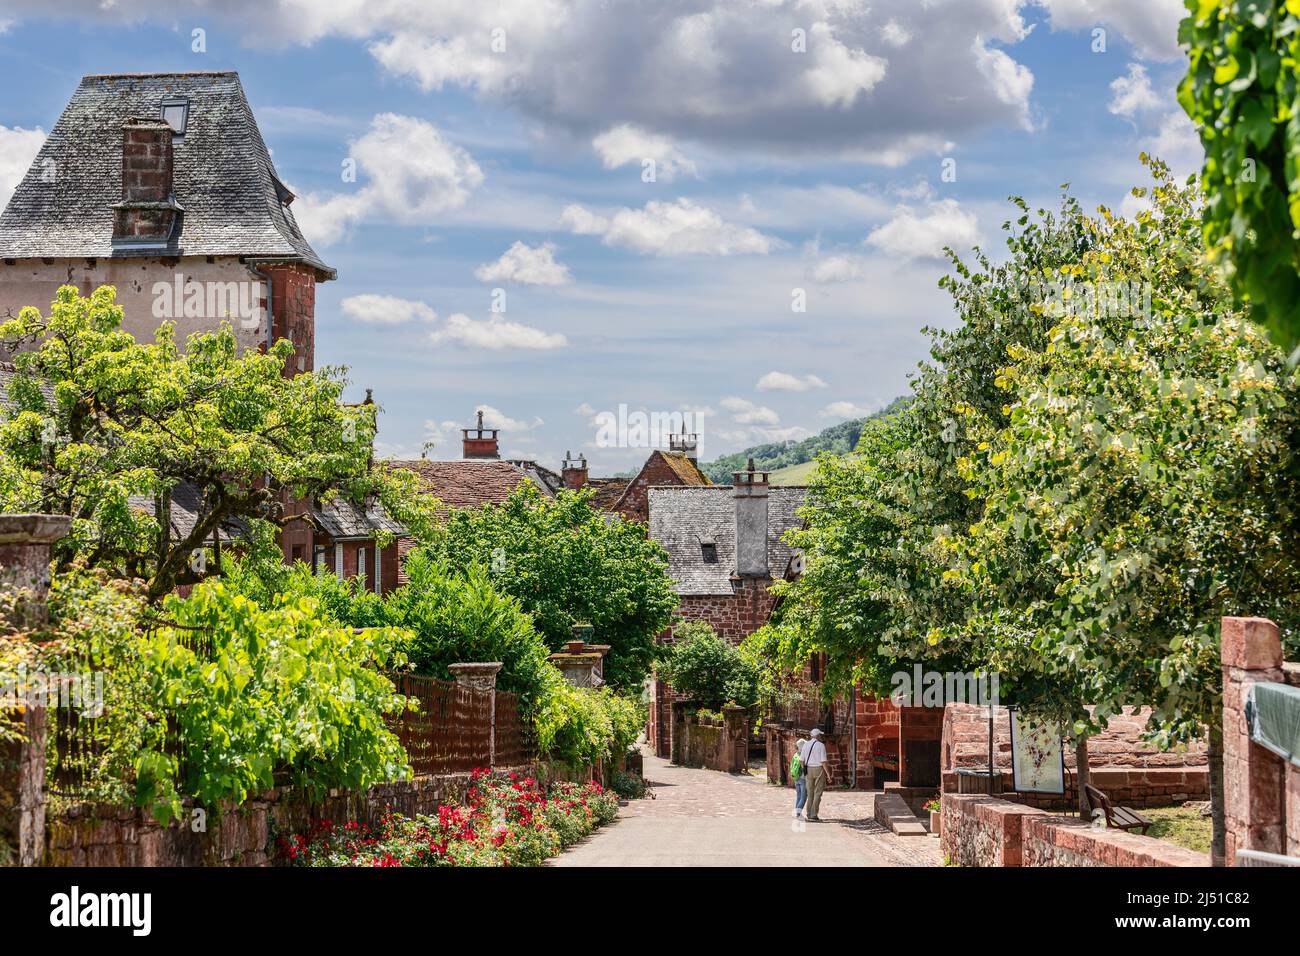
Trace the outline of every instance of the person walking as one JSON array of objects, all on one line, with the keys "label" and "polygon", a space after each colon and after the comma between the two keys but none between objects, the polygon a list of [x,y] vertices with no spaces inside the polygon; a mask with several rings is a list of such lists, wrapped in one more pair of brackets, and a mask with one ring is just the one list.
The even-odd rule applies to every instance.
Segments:
[{"label": "person walking", "polygon": [[790,764],[789,773],[795,784],[795,804],[791,815],[796,818],[801,815],[807,799],[807,777],[806,768],[803,762],[803,751],[808,739],[800,737],[795,741],[795,754]]},{"label": "person walking", "polygon": [[810,733],[810,738],[803,750],[801,761],[804,767],[807,781],[807,801],[804,818],[810,822],[820,822],[819,812],[822,794],[831,781],[827,761],[827,753],[825,745],[821,738],[823,734],[819,728],[814,728]]}]

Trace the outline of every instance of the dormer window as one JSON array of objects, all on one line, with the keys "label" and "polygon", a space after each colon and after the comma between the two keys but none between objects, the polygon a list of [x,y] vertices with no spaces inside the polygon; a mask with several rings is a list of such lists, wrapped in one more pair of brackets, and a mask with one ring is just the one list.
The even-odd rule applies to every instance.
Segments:
[{"label": "dormer window", "polygon": [[716,541],[710,538],[700,538],[700,544],[703,564],[718,564],[718,559],[717,546]]},{"label": "dormer window", "polygon": [[186,131],[188,116],[188,99],[182,98],[164,99],[161,109],[161,118],[173,128],[174,137],[183,137]]}]

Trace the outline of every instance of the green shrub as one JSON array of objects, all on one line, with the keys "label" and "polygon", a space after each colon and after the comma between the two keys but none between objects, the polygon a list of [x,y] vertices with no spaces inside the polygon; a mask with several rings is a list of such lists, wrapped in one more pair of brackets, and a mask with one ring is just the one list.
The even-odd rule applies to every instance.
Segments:
[{"label": "green shrub", "polygon": [[646,793],[646,783],[640,775],[627,771],[616,771],[610,781],[610,788],[622,799],[630,800],[643,798]]},{"label": "green shrub", "polygon": [[619,694],[607,687],[598,690],[574,687],[558,677],[550,688],[538,717],[539,745],[541,752],[555,759],[578,765],[594,764],[598,761],[607,761],[626,752],[635,741],[645,723],[645,714],[638,701]]},{"label": "green shrub", "polygon": [[715,710],[729,703],[748,708],[757,703],[759,692],[759,671],[754,662],[726,640],[718,636],[711,625],[701,620],[680,623],[674,629],[675,642],[665,656],[661,664],[661,674],[677,692],[696,701],[703,707]]},{"label": "green shrub", "polygon": [[[383,718],[407,705],[379,668],[401,663],[396,650],[405,635],[388,627],[358,633],[325,617],[314,598],[285,598],[265,609],[242,595],[232,595],[221,581],[197,585],[190,598],[168,597],[164,610],[177,626],[160,626],[140,644],[141,662],[159,705],[171,721],[185,760],[179,762],[171,748],[142,751],[136,765],[140,796],[162,818],[180,812],[179,797],[190,794],[211,808],[223,800],[242,802],[249,794],[277,784],[290,784],[314,797],[333,787],[364,789],[375,783],[409,777],[406,754]],[[210,632],[211,650],[200,655],[189,647],[193,627]]]}]

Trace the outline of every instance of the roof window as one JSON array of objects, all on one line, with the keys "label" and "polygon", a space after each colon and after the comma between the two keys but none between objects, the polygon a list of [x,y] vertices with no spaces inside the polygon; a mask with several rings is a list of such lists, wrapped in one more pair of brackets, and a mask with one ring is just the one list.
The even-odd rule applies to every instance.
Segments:
[{"label": "roof window", "polygon": [[189,102],[187,98],[170,98],[163,101],[161,108],[161,118],[173,128],[175,137],[182,137],[186,132]]}]

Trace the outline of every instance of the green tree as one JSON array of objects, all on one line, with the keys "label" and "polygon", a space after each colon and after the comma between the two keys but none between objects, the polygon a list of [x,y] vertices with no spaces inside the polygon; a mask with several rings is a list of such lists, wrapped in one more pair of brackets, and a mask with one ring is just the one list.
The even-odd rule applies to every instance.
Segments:
[{"label": "green tree", "polygon": [[[180,348],[170,324],[161,325],[153,343],[139,343],[121,327],[122,312],[109,285],[84,298],[71,285],[59,288],[48,317],[29,307],[0,326],[0,346],[18,350],[9,397],[16,407],[0,425],[0,508],[71,515],[72,533],[56,547],[58,565],[65,568],[78,556],[119,576],[146,579],[149,600],[156,602],[180,584],[201,580],[208,563],[193,560],[219,530],[243,529],[251,546],[267,546],[273,530],[299,518],[283,513],[283,497],[377,494],[395,516],[428,534],[432,516],[414,489],[414,476],[370,468],[376,406],[342,404],[342,370],[328,369],[287,377],[283,370],[293,347],[283,339],[265,353],[240,351],[231,327],[192,336]],[[198,521],[182,534],[169,532],[170,493],[184,483],[199,490]]]},{"label": "green tree", "polygon": [[[1218,850],[1222,854],[1220,617],[1229,613],[1269,613],[1290,633],[1300,579],[1294,559],[1296,472],[1291,450],[1297,437],[1296,384],[1279,351],[1250,323],[1232,312],[1230,292],[1200,254],[1197,190],[1174,183],[1163,165],[1153,162],[1155,213],[1145,211],[1130,221],[1103,214],[1089,221],[1090,245],[1070,270],[1084,288],[1149,284],[1150,310],[1134,316],[1088,305],[1063,310],[1044,348],[1015,347],[998,379],[1010,408],[1009,422],[960,463],[985,514],[963,537],[952,536],[951,574],[968,586],[974,609],[959,631],[982,636],[992,662],[1035,660],[1044,676],[1063,675],[1081,690],[1073,716],[1083,734],[1124,706],[1151,706],[1150,734],[1165,748],[1209,733]],[[1091,717],[1078,705],[1097,704]]]},{"label": "green tree", "polygon": [[786,667],[795,668],[814,651],[828,655],[824,693],[842,692],[855,685],[880,695],[889,694],[891,674],[920,662],[937,670],[966,670],[980,665],[980,655],[968,633],[948,629],[966,620],[972,598],[949,574],[943,538],[963,532],[982,517],[983,501],[972,495],[959,463],[1008,421],[1009,410],[997,380],[1010,348],[1045,346],[1053,320],[1038,307],[1064,264],[1074,262],[1087,244],[1086,231],[1078,204],[1066,195],[1059,215],[1039,208],[1032,216],[1023,200],[1013,199],[1019,216],[1004,224],[1008,256],[999,262],[977,249],[970,264],[952,256],[952,273],[939,283],[950,293],[961,322],[952,329],[931,329],[931,358],[913,379],[913,397],[891,414],[866,423],[855,454],[820,456],[802,528],[790,533],[790,542],[806,554],[805,573],[795,581],[776,585],[782,601],[764,638]]},{"label": "green tree", "polygon": [[661,673],[675,691],[710,709],[716,709],[730,702],[743,707],[752,707],[758,702],[760,674],[753,660],[734,645],[719,636],[709,623],[701,621],[688,621],[675,626],[673,643],[661,661]]},{"label": "green tree", "polygon": [[532,616],[549,647],[558,651],[571,637],[573,623],[593,624],[597,640],[612,647],[605,664],[605,679],[617,689],[639,688],[653,660],[655,637],[666,627],[677,601],[667,569],[667,557],[641,524],[610,519],[590,505],[591,492],[561,492],[554,500],[545,498],[531,483],[521,483],[505,504],[449,513],[444,536],[427,550],[454,569],[476,564],[489,568],[495,588],[515,597]]},{"label": "green tree", "polygon": [[1266,323],[1280,345],[1289,350],[1300,344],[1300,133],[1298,66],[1300,62],[1300,4],[1293,0],[1185,0],[1190,14],[1181,23],[1179,38],[1189,54],[1188,71],[1179,88],[1179,102],[1197,126],[1206,155],[1201,177],[1207,197],[1203,216],[1204,240],[1212,252],[1229,262],[1232,287],[1257,319]]}]

